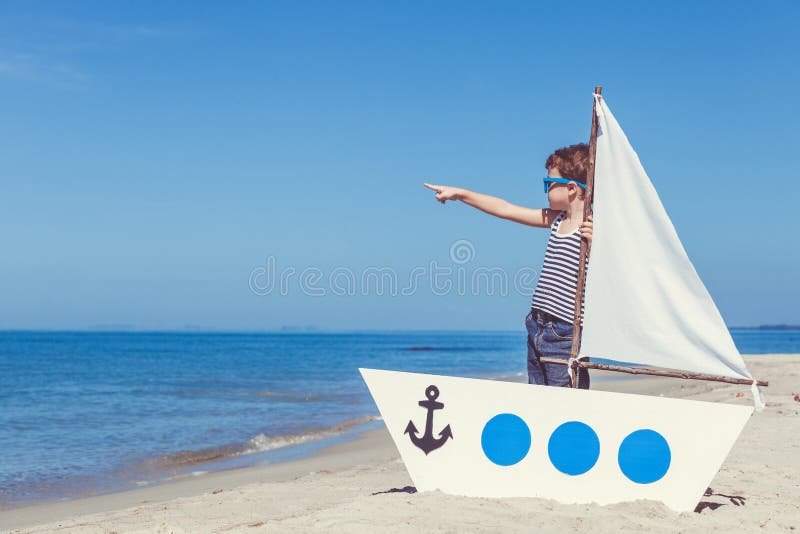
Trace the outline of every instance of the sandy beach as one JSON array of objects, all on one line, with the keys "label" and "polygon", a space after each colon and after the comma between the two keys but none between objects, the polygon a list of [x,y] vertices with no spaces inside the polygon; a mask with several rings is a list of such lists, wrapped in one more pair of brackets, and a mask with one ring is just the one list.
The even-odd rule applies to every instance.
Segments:
[{"label": "sandy beach", "polygon": [[[707,492],[698,504],[698,512],[677,514],[658,502],[642,501],[607,506],[591,505],[567,505],[543,499],[495,499],[455,497],[438,492],[416,493],[386,429],[368,432],[352,442],[335,445],[310,458],[280,464],[210,473],[153,487],[76,500],[44,504],[0,512],[0,527],[7,532],[161,532],[165,533],[281,531],[368,532],[386,530],[400,532],[526,531],[593,532],[643,531],[656,532],[789,532],[800,530],[800,396],[800,355],[761,355],[744,357],[753,375],[771,383],[764,391],[768,408],[751,418]],[[592,388],[736,404],[752,403],[748,387],[720,383],[658,378],[596,381]]]}]

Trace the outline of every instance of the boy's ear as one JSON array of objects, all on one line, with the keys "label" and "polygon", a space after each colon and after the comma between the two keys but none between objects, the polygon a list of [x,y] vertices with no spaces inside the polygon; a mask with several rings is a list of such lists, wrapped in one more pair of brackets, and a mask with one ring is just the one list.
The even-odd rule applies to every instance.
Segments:
[{"label": "boy's ear", "polygon": [[576,183],[571,182],[567,185],[569,186],[571,191],[575,191],[578,198],[585,198],[585,190],[576,184]]}]

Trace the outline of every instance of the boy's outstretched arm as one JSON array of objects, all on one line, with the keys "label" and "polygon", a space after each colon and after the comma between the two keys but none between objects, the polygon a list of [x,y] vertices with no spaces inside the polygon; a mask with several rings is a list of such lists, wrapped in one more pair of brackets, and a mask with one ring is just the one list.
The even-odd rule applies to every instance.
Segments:
[{"label": "boy's outstretched arm", "polygon": [[436,199],[444,205],[447,200],[459,200],[491,215],[518,223],[536,227],[549,227],[559,212],[548,209],[532,209],[512,204],[500,198],[482,194],[465,189],[448,186],[443,186],[424,183],[424,186],[436,192]]}]

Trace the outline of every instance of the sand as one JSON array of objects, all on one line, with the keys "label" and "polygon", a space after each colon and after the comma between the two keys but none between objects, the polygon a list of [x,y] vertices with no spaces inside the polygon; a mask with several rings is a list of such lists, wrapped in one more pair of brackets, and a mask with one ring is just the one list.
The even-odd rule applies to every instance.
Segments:
[{"label": "sand", "polygon": [[[659,502],[641,501],[607,506],[560,504],[550,500],[526,498],[498,499],[457,497],[438,492],[410,493],[413,485],[385,428],[370,432],[351,442],[333,446],[310,458],[279,464],[211,473],[150,488],[0,512],[0,528],[12,532],[164,532],[370,532],[386,530],[396,532],[621,532],[800,532],[800,396],[800,355],[761,355],[744,357],[753,375],[769,381],[766,410],[752,417],[711,485],[713,494],[703,497],[696,512],[676,513]],[[739,404],[752,403],[747,386],[660,378],[595,382],[592,388]]]}]

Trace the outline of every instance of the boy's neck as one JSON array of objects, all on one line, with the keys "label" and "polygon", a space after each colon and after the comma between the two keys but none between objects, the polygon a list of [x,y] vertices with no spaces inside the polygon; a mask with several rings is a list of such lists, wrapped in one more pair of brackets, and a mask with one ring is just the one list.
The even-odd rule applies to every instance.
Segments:
[{"label": "boy's neck", "polygon": [[566,214],[564,219],[568,224],[574,222],[583,222],[584,199],[576,199],[569,203],[566,209]]}]

